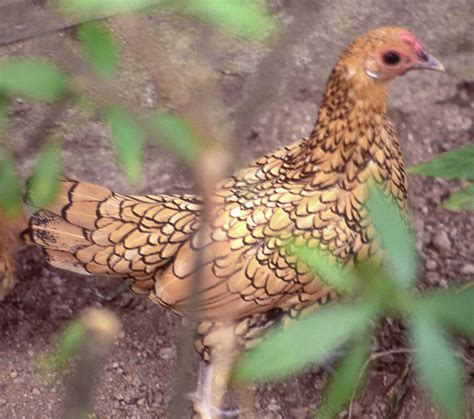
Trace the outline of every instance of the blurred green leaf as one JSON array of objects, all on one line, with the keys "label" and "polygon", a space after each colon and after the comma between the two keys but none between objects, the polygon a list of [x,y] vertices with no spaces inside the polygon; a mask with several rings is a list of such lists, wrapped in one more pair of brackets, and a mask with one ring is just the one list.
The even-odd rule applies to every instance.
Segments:
[{"label": "blurred green leaf", "polygon": [[440,292],[428,293],[419,298],[419,303],[425,310],[430,312],[432,317],[438,319],[446,326],[468,335],[474,338],[474,287],[461,290],[452,290]]},{"label": "blurred green leaf", "polygon": [[318,248],[300,247],[290,245],[288,251],[295,254],[299,260],[309,267],[314,274],[318,276],[324,284],[335,288],[342,291],[349,291],[354,290],[357,285],[357,277],[354,273],[343,268],[334,262],[329,261],[330,253],[325,252]]},{"label": "blurred green leaf", "polygon": [[385,195],[378,188],[373,187],[370,191],[367,201],[368,212],[381,241],[382,248],[386,251],[390,272],[395,282],[403,288],[408,289],[413,283],[416,271],[416,252],[413,239],[410,233],[408,226],[399,209],[393,201],[392,198]]},{"label": "blurred green leaf", "polygon": [[67,77],[53,64],[30,59],[16,58],[0,64],[0,91],[11,96],[25,96],[33,99],[50,100],[55,100],[60,98],[65,94],[67,87]]},{"label": "blurred green leaf", "polygon": [[160,142],[176,155],[188,163],[194,161],[198,155],[199,145],[194,132],[187,120],[182,116],[178,114],[168,113],[160,113],[150,118],[150,126],[156,133]]},{"label": "blurred green leaf", "polygon": [[3,134],[3,129],[4,131],[7,122],[8,116],[8,110],[9,100],[7,96],[0,93],[0,139]]},{"label": "blurred green leaf", "polygon": [[54,199],[58,191],[60,171],[60,149],[56,141],[50,140],[43,148],[38,161],[35,167],[32,175],[28,181],[28,201],[33,205],[37,207],[43,207]]},{"label": "blurred green leaf", "polygon": [[5,150],[1,150],[0,161],[0,206],[4,209],[7,216],[14,216],[20,211],[22,203],[22,192],[20,188],[13,161],[9,153]]},{"label": "blurred green leaf", "polygon": [[144,137],[141,129],[133,117],[125,110],[118,106],[113,106],[106,112],[106,119],[111,131],[111,138],[114,149],[119,162],[130,181],[134,183],[138,183],[141,173],[141,165],[144,143]]},{"label": "blurred green leaf", "polygon": [[74,13],[89,16],[109,16],[130,11],[135,11],[150,8],[157,7],[196,17],[208,23],[238,35],[255,39],[263,39],[275,26],[275,22],[265,9],[261,2],[254,0],[230,0],[220,1],[198,0],[182,0],[178,1],[164,0],[59,0],[60,7],[66,13]]},{"label": "blurred green leaf", "polygon": [[352,396],[355,395],[363,380],[363,372],[364,366],[368,358],[369,350],[369,343],[367,338],[362,341],[358,341],[352,349],[344,358],[341,362],[326,389],[326,394],[320,407],[316,417],[322,419],[329,419],[334,417],[348,401],[350,401]]},{"label": "blurred green leaf", "polygon": [[76,353],[79,348],[80,344],[84,337],[87,330],[80,320],[75,320],[68,324],[59,337],[55,350],[51,353],[40,359],[40,367],[45,372],[60,371],[67,367],[71,359]]},{"label": "blurred green leaf", "polygon": [[309,364],[321,362],[327,359],[335,350],[352,337],[365,332],[375,313],[374,307],[366,302],[362,305],[341,305],[330,307],[325,307],[305,318],[297,321],[283,328],[278,328],[268,333],[262,343],[256,347],[244,353],[237,363],[234,373],[234,380],[239,381],[257,381],[281,378],[289,374],[300,371]]},{"label": "blurred green leaf", "polygon": [[444,207],[450,210],[474,210],[474,184],[471,184],[466,187],[456,192],[454,192],[444,204]]},{"label": "blurred green leaf", "polygon": [[204,21],[239,35],[256,39],[263,39],[270,31],[274,29],[274,22],[263,6],[261,2],[245,0],[232,0],[220,1],[198,0],[190,0],[186,1],[177,2],[177,10],[190,15],[198,17]]},{"label": "blurred green leaf", "polygon": [[448,179],[457,179],[474,180],[474,145],[469,145],[469,146],[458,148],[439,155],[430,161],[407,169],[408,173],[423,175],[425,176],[440,177]]},{"label": "blurred green leaf", "polygon": [[93,17],[98,15],[103,17],[126,12],[140,10],[152,6],[167,4],[170,0],[60,0],[58,1],[60,9],[65,13],[78,14]]},{"label": "blurred green leaf", "polygon": [[464,417],[463,412],[464,401],[463,392],[463,377],[461,364],[455,354],[454,349],[450,342],[445,337],[441,328],[438,324],[432,317],[430,312],[425,310],[419,309],[412,318],[412,330],[414,347],[415,351],[414,356],[416,369],[420,378],[421,384],[427,391],[444,412],[447,418],[454,419],[459,419]]},{"label": "blurred green leaf", "polygon": [[117,69],[119,54],[118,44],[110,32],[106,30],[104,26],[95,22],[88,22],[81,25],[78,30],[78,36],[80,40],[83,51],[89,63],[99,77],[106,79],[111,77]]}]

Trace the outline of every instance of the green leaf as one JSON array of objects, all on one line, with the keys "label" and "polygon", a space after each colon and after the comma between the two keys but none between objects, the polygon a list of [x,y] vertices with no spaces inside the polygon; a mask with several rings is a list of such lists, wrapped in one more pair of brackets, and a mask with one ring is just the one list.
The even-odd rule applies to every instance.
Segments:
[{"label": "green leaf", "polygon": [[144,137],[141,129],[133,117],[125,110],[118,106],[113,106],[106,112],[106,117],[111,133],[112,144],[119,162],[125,173],[131,182],[136,183],[140,180],[141,165],[144,143]]},{"label": "green leaf", "polygon": [[22,193],[20,188],[13,161],[9,153],[4,149],[0,158],[0,206],[4,209],[7,216],[13,216],[20,212],[22,200]]},{"label": "green leaf", "polygon": [[0,91],[11,96],[25,96],[33,99],[50,100],[56,100],[60,98],[65,94],[67,87],[67,77],[53,64],[30,59],[16,58],[0,64]]},{"label": "green leaf", "polygon": [[40,367],[45,372],[60,371],[66,368],[71,359],[76,353],[79,348],[80,344],[84,337],[87,330],[80,320],[76,320],[69,323],[59,337],[57,345],[54,352],[40,359]]},{"label": "green leaf", "polygon": [[358,280],[356,275],[352,272],[344,269],[335,262],[330,261],[330,256],[332,256],[329,252],[325,252],[318,248],[310,248],[306,246],[296,246],[290,244],[286,250],[291,254],[295,253],[298,259],[310,268],[313,273],[325,284],[341,291],[349,291],[354,290],[357,285]]},{"label": "green leaf", "polygon": [[152,6],[160,5],[169,1],[159,0],[59,0],[59,6],[64,13],[78,14],[92,17],[98,15],[103,17],[131,11],[140,10]]},{"label": "green leaf", "polygon": [[154,7],[158,7],[176,12],[196,17],[208,23],[240,36],[257,39],[263,39],[268,33],[274,29],[275,23],[260,2],[253,0],[231,0],[219,1],[197,0],[174,1],[166,0],[60,0],[59,5],[65,13],[74,13],[87,16],[107,16]]},{"label": "green leaf", "polygon": [[263,380],[281,378],[289,374],[297,372],[312,363],[317,363],[325,360],[338,348],[351,337],[365,332],[375,312],[374,307],[366,302],[362,305],[342,305],[322,308],[321,310],[291,324],[283,328],[274,329],[267,334],[261,344],[243,354],[236,366],[234,377],[235,381]]},{"label": "green leaf", "polygon": [[392,198],[384,195],[377,187],[371,188],[367,202],[367,208],[371,219],[378,234],[383,249],[386,251],[389,271],[394,281],[403,288],[407,289],[412,285],[415,277],[416,269],[416,252],[414,242],[406,222],[402,216],[398,206],[393,202]]},{"label": "green leaf", "polygon": [[455,149],[439,155],[429,162],[408,168],[408,173],[424,175],[425,176],[440,177],[448,179],[457,179],[474,180],[474,145],[470,145],[465,147]]},{"label": "green leaf", "polygon": [[453,193],[447,201],[443,205],[446,209],[453,210],[474,210],[474,184],[470,184],[465,188]]},{"label": "green leaf", "polygon": [[428,293],[419,298],[419,303],[425,310],[430,312],[432,317],[437,319],[442,322],[445,326],[466,334],[474,338],[474,287],[461,290],[452,290],[440,292]]},{"label": "green leaf", "polygon": [[160,142],[176,155],[180,158],[189,163],[195,160],[198,154],[199,146],[196,136],[192,128],[188,122],[184,117],[177,114],[169,113],[160,113],[150,118],[150,127],[157,135]]},{"label": "green leaf", "polygon": [[9,100],[7,96],[0,94],[0,139],[3,134],[3,130],[5,129],[8,118],[8,110]]},{"label": "green leaf", "polygon": [[50,140],[43,148],[38,161],[35,167],[32,175],[28,181],[28,202],[37,207],[43,207],[54,199],[58,191],[60,171],[60,150],[56,141]]},{"label": "green leaf", "polygon": [[79,26],[78,34],[84,53],[89,63],[99,77],[104,79],[109,78],[113,75],[117,68],[119,56],[118,44],[110,32],[105,29],[103,25],[95,22],[87,22]]},{"label": "green leaf", "polygon": [[189,1],[178,3],[176,9],[180,12],[195,16],[206,22],[214,25],[241,36],[262,40],[267,34],[274,29],[274,22],[262,5],[255,1],[243,0],[210,1],[208,0],[187,0]]},{"label": "green leaf", "polygon": [[412,330],[415,353],[414,352],[415,366],[422,385],[444,412],[447,418],[453,419],[464,418],[463,411],[464,402],[463,391],[463,377],[461,364],[455,354],[454,349],[450,342],[445,337],[441,328],[431,316],[431,313],[421,309],[412,317]]},{"label": "green leaf", "polygon": [[326,394],[323,398],[323,402],[316,417],[322,419],[334,418],[344,405],[356,394],[358,389],[362,383],[364,374],[364,367],[368,357],[369,349],[369,343],[367,338],[362,341],[356,342],[352,349],[341,362],[326,389]]}]

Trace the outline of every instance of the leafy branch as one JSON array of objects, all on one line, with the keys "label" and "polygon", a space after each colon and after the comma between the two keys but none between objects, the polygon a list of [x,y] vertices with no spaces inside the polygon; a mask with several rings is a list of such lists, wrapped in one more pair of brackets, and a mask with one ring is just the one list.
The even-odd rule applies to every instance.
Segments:
[{"label": "leafy branch", "polygon": [[447,333],[453,330],[474,337],[474,289],[454,290],[418,295],[410,289],[415,278],[417,257],[411,236],[405,221],[392,200],[376,189],[372,189],[366,204],[375,226],[385,255],[385,262],[381,269],[369,264],[360,264],[353,270],[344,270],[334,266],[321,251],[305,248],[299,255],[301,261],[307,264],[320,279],[336,288],[348,290],[346,284],[355,284],[350,287],[353,302],[326,306],[308,316],[285,327],[280,327],[269,332],[261,344],[245,353],[239,361],[234,373],[234,381],[241,382],[281,379],[289,374],[300,372],[312,364],[324,362],[338,349],[343,348],[346,353],[326,389],[324,399],[316,416],[320,418],[334,417],[356,392],[365,373],[365,364],[369,351],[371,334],[374,322],[386,316],[397,316],[405,319],[409,326],[416,370],[422,386],[449,418],[463,418],[463,391],[464,373]]},{"label": "leafy branch", "polygon": [[[96,81],[94,85],[100,85],[106,101],[98,107],[110,130],[110,139],[119,164],[131,183],[136,184],[140,178],[141,161],[146,138],[150,136],[159,139],[187,163],[197,158],[195,136],[182,135],[189,131],[189,122],[184,114],[156,113],[146,118],[139,118],[124,105],[107,86],[116,74],[120,60],[119,42],[103,23],[85,21],[77,27],[77,34],[84,57],[89,64]],[[89,0],[60,0],[59,5],[62,12],[68,14],[78,14],[83,17],[108,16],[136,11],[166,10],[188,16],[248,39],[262,40],[274,31],[275,23],[260,3],[252,1],[209,2],[198,0],[167,1],[159,0],[121,0],[117,1]],[[66,98],[74,98],[76,103],[87,103],[88,89],[90,82],[82,77],[70,78],[57,65],[33,59],[15,58],[0,64],[0,137],[5,129],[11,98],[19,96],[27,99],[61,103],[62,109]],[[32,174],[31,195],[41,196],[38,205],[47,203],[44,199],[52,199],[57,188],[58,164],[51,166],[44,163],[60,161],[59,148],[48,146],[49,128],[37,130],[45,137],[39,140],[43,144],[37,164]],[[12,158],[5,144],[0,142],[0,185],[6,185],[0,189],[0,205],[9,214],[17,213],[21,206],[21,191]]]},{"label": "leafy branch", "polygon": [[451,210],[474,210],[474,173],[474,145],[469,145],[440,154],[430,161],[425,163],[408,168],[409,173],[432,177],[439,177],[454,180],[462,180],[471,182],[464,187],[451,195],[444,203],[444,207]]}]

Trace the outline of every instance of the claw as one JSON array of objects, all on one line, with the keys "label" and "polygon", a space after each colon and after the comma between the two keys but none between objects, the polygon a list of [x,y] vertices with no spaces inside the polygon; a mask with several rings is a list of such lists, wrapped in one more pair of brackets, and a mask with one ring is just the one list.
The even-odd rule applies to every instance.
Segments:
[{"label": "claw", "polygon": [[222,409],[220,408],[225,392],[226,388],[221,386],[223,382],[219,383],[219,373],[224,372],[211,363],[212,364],[207,365],[201,362],[199,370],[198,385],[196,391],[187,395],[187,398],[192,401],[194,412],[202,419],[231,418],[239,416],[241,412],[239,408],[231,409]]},{"label": "claw", "polygon": [[204,419],[230,418],[238,417],[241,412],[239,408],[227,409],[222,409],[214,406],[197,394],[197,392],[187,393],[186,398],[193,402],[193,409],[195,413],[199,415],[199,418]]}]

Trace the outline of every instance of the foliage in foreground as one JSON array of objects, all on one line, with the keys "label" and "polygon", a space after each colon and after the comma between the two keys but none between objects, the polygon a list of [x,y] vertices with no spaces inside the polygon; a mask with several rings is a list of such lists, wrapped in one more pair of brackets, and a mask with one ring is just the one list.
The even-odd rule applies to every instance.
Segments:
[{"label": "foliage in foreground", "polygon": [[459,148],[437,155],[434,159],[423,164],[408,168],[408,173],[416,174],[433,177],[438,177],[453,180],[461,180],[468,181],[468,184],[461,189],[453,193],[444,203],[444,207],[451,210],[474,210],[474,181],[474,144]]},{"label": "foliage in foreground", "polygon": [[[261,41],[274,31],[276,24],[259,1],[230,0],[223,2],[212,2],[200,0],[184,0],[179,2],[162,0],[59,0],[60,10],[68,15],[77,15],[85,22],[77,26],[77,35],[83,54],[99,84],[106,85],[116,74],[120,60],[120,45],[109,30],[95,19],[131,11],[167,11],[193,18],[246,39]],[[111,143],[120,166],[130,182],[136,185],[139,181],[144,146],[148,137],[155,138],[189,164],[196,156],[194,138],[182,134],[190,131],[184,115],[156,111],[144,118],[138,118],[133,112],[119,103],[114,103],[114,98],[106,98],[107,103],[98,108],[109,128]],[[70,79],[57,65],[39,60],[19,57],[0,63],[0,140],[3,136],[8,116],[9,103],[15,97],[51,102],[87,103],[87,90],[81,81]],[[44,145],[32,174],[31,203],[41,207],[54,197],[60,172],[60,143],[57,139],[41,138]],[[9,216],[17,213],[21,207],[22,189],[18,180],[13,160],[4,141],[0,141],[0,205]]]},{"label": "foliage in foreground", "polygon": [[324,362],[341,347],[345,354],[326,389],[325,395],[316,417],[321,418],[332,418],[352,398],[362,386],[375,321],[387,316],[403,318],[409,326],[415,367],[421,385],[450,419],[464,418],[463,369],[448,333],[455,330],[474,338],[474,289],[434,292],[417,295],[412,288],[416,272],[416,256],[412,238],[406,225],[398,210],[388,197],[375,189],[370,194],[367,205],[388,259],[382,270],[362,264],[353,271],[347,271],[328,263],[326,255],[316,249],[301,248],[299,258],[327,283],[353,295],[352,302],[328,306],[288,326],[271,331],[260,345],[244,354],[239,361],[233,379],[238,382],[269,380],[276,380],[303,370],[312,364]]},{"label": "foliage in foreground", "polygon": [[83,312],[78,319],[69,323],[59,337],[57,345],[51,353],[40,358],[39,367],[45,376],[55,372],[63,372],[70,363],[74,357],[77,361],[77,367],[75,373],[69,378],[65,393],[64,408],[64,417],[71,418],[89,418],[93,409],[95,388],[103,364],[109,351],[121,328],[121,324],[114,314],[104,309],[89,308]]}]

